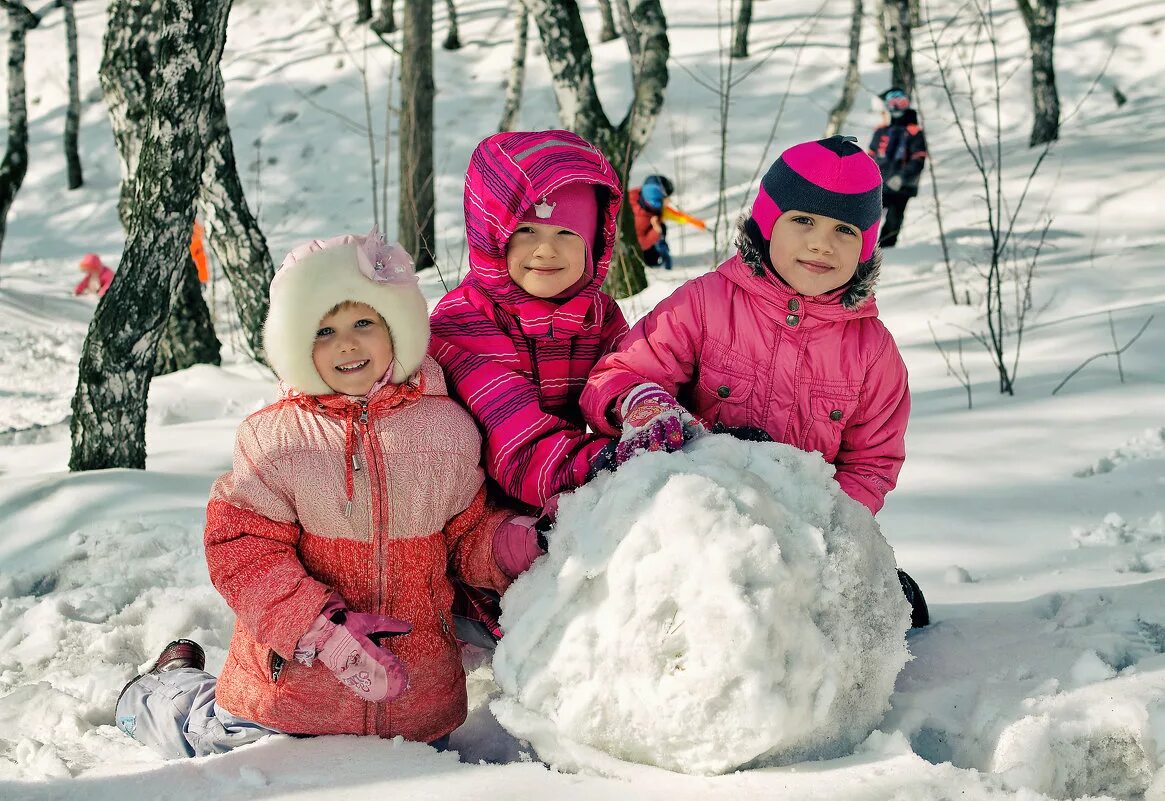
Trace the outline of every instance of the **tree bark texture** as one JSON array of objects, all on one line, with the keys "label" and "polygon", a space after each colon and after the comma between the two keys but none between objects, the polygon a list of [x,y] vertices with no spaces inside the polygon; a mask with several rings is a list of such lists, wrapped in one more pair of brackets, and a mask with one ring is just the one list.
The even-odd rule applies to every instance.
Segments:
[{"label": "tree bark texture", "polygon": [[[154,96],[156,71],[159,67],[160,4],[171,0],[116,0],[110,5],[101,72],[101,80],[123,169],[119,208],[123,227],[128,233],[132,216],[136,214],[137,190],[136,183],[141,149]],[[170,372],[192,366],[196,361],[182,362],[184,358],[214,352],[212,363],[219,363],[220,342],[214,335],[210,312],[201,296],[184,293],[180,303],[177,298],[169,305],[170,315],[180,318],[169,322],[163,327],[161,352],[168,355],[162,365]],[[199,343],[170,341],[169,337],[210,333],[209,337]],[[185,255],[179,262],[185,264]]]},{"label": "tree bark texture", "polygon": [[157,69],[151,73],[150,106],[135,177],[136,194],[129,216],[128,238],[117,278],[96,308],[80,359],[76,391],[72,404],[70,470],[89,470],[115,467],[138,468],[146,467],[146,404],[158,341],[169,315],[170,299],[176,297],[189,261],[190,227],[203,170],[206,117],[226,36],[226,21],[231,0],[166,0],[157,11]]},{"label": "tree bark texture", "polygon": [[224,99],[224,88],[221,73],[217,68],[209,101],[205,153],[206,159],[198,205],[206,233],[206,241],[230,283],[237,313],[249,349],[258,361],[265,361],[262,338],[263,325],[268,311],[268,289],[275,272],[266,240],[249,208],[238,172]]},{"label": "tree bark texture", "polygon": [[630,54],[633,62],[637,62],[640,56],[641,45],[639,36],[635,26],[629,0],[613,0],[618,11],[619,17],[619,24],[622,30]]},{"label": "tree bark texture", "polygon": [[893,0],[876,0],[876,11],[875,16],[878,35],[878,47],[876,63],[889,63],[892,49],[890,31],[892,25],[891,20]]},{"label": "tree bark texture", "polygon": [[453,0],[445,0],[448,19],[448,27],[446,37],[442,44],[442,48],[449,51],[461,49],[461,42],[459,36],[459,32],[457,10]]},{"label": "tree bark texture", "polygon": [[832,110],[826,126],[825,137],[830,137],[839,133],[851,110],[859,87],[859,62],[863,8],[863,0],[853,0],[849,44],[849,54],[843,90],[838,102]]},{"label": "tree bark texture", "polygon": [[[184,255],[178,294],[171,300],[171,310],[166,321],[166,331],[160,338],[156,351],[153,372],[154,376],[169,374],[197,364],[221,364],[221,344],[216,335],[209,310],[203,298],[196,267],[188,251]],[[187,309],[189,313],[176,313],[179,307]]]},{"label": "tree bark texture", "polygon": [[433,161],[433,111],[434,85],[432,71],[432,0],[406,0],[404,8],[401,74],[402,109],[399,123],[400,159],[399,241],[414,258],[417,269],[434,266],[435,212]]},{"label": "tree bark texture", "polygon": [[734,41],[731,53],[731,58],[747,58],[749,54],[748,44],[749,40],[749,31],[752,15],[752,0],[741,0],[734,30]]},{"label": "tree bark texture", "polygon": [[207,113],[225,40],[229,0],[167,0],[158,9],[157,69],[151,73],[151,104],[135,177],[136,194],[130,217],[128,240],[116,280],[97,306],[82,352],[77,389],[72,402],[70,469],[144,468],[146,403],[158,343],[189,259],[188,249],[194,206],[203,171]]},{"label": "tree bark texture", "polygon": [[[659,0],[636,0],[623,24],[626,39],[639,43],[639,54],[632,58],[634,95],[628,112],[617,126],[612,124],[603,109],[595,88],[591,53],[576,0],[527,0],[527,6],[536,23],[550,68],[562,126],[579,134],[599,147],[612,163],[626,188],[633,162],[648,142],[663,104],[668,77],[667,63],[670,47],[666,31],[666,21]],[[635,236],[630,205],[624,204],[620,220],[619,241],[604,288],[616,297],[629,297],[647,286],[643,260]]]},{"label": "tree bark texture", "polygon": [[28,159],[28,124],[25,73],[26,32],[39,24],[39,19],[20,3],[6,4],[8,28],[7,88],[7,112],[8,118],[6,151],[0,165],[0,252],[5,238],[7,217],[27,173]]},{"label": "tree bark texture", "polygon": [[910,0],[887,0],[890,6],[891,24],[890,36],[892,49],[891,58],[891,84],[901,88],[913,98],[915,86],[915,76],[913,60]]},{"label": "tree bark texture", "polygon": [[600,34],[600,41],[604,43],[618,38],[619,34],[615,24],[614,18],[611,5],[611,0],[598,0],[599,7],[602,23]]},{"label": "tree bark texture", "polygon": [[502,116],[499,125],[499,131],[509,131],[518,130],[520,123],[520,111],[526,68],[526,58],[528,46],[529,17],[523,0],[514,0],[513,9],[515,28],[512,61],[510,71],[507,77],[505,100]]},{"label": "tree bark texture", "polygon": [[74,10],[74,0],[61,0],[64,16],[68,65],[68,103],[66,112],[64,134],[64,151],[66,159],[68,188],[72,190],[83,186],[83,176],[78,144],[81,102],[79,84],[79,72],[76,22]]},{"label": "tree bark texture", "polygon": [[377,17],[372,21],[370,26],[373,31],[379,34],[389,34],[394,33],[397,29],[394,12],[394,0],[382,0]]},{"label": "tree bark texture", "polygon": [[361,24],[371,21],[373,15],[372,0],[356,0],[357,10],[356,23]]},{"label": "tree bark texture", "polygon": [[1017,0],[1022,15],[1029,32],[1032,68],[1031,79],[1034,119],[1029,141],[1030,146],[1042,145],[1058,140],[1060,120],[1060,104],[1056,82],[1053,59],[1058,0]]}]

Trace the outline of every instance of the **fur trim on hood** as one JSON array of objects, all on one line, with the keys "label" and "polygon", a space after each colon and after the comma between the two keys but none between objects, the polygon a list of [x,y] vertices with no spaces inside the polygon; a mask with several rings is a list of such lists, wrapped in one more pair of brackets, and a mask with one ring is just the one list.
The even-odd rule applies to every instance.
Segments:
[{"label": "fur trim on hood", "polygon": [[[759,230],[749,214],[745,212],[738,221],[735,244],[741,258],[752,270],[755,275],[762,276],[768,271],[779,280],[782,280],[771,265],[770,258]],[[840,300],[841,305],[848,309],[857,309],[873,296],[880,273],[882,258],[882,249],[876,247],[870,259],[858,264],[855,274],[842,294]]]}]

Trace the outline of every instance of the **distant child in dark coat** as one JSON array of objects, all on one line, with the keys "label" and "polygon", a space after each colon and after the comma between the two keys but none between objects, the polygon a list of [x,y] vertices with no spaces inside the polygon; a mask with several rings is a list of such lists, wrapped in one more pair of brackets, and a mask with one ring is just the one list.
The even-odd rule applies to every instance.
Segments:
[{"label": "distant child in dark coat", "polygon": [[895,246],[903,222],[905,209],[909,199],[917,195],[919,181],[927,155],[926,136],[918,122],[917,112],[910,107],[910,99],[902,89],[893,88],[882,94],[889,118],[888,122],[875,130],[868,151],[880,168],[883,180],[883,207],[887,210],[879,243],[882,248]]}]

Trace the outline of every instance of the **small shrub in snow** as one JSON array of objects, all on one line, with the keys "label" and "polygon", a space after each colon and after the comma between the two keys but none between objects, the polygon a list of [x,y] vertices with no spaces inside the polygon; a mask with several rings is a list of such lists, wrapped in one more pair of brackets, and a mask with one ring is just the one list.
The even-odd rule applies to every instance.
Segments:
[{"label": "small shrub in snow", "polygon": [[867,511],[842,493],[822,458],[785,445],[744,443],[725,436],[704,436],[680,454],[643,454],[563,499],[548,553],[504,596],[502,624],[506,631],[493,663],[504,696],[491,705],[501,724],[531,743],[543,758],[562,767],[605,769],[611,757],[697,774],[840,755],[865,738],[884,716],[896,676],[909,657],[904,640],[910,612],[897,582],[893,552]]}]

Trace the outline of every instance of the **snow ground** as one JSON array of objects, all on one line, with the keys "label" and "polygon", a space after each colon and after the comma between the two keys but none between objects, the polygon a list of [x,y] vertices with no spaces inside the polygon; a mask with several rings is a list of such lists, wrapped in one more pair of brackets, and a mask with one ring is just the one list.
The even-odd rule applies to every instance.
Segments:
[{"label": "snow ground", "polygon": [[[834,799],[1165,798],[1165,584],[1165,444],[1165,285],[1160,278],[1165,147],[1165,101],[1159,88],[1165,11],[1158,1],[1076,0],[1061,3],[1056,70],[1066,111],[1079,107],[1035,182],[1024,231],[1052,218],[1023,345],[1016,397],[999,396],[989,362],[959,327],[975,326],[979,311],[950,304],[929,185],[910,208],[901,246],[888,255],[878,303],[910,367],[914,404],[906,468],[879,521],[901,564],[926,588],[936,624],[908,639],[912,654],[879,730],[850,757],[702,779],[615,761],[601,775],[562,773],[534,762],[479,709],[454,740],[463,760],[415,744],[334,738],[269,742],[222,757],[164,765],[112,728],[112,703],[122,683],[174,636],[195,636],[206,645],[211,669],[222,666],[231,616],[208,583],[198,543],[209,482],[228,465],[237,420],[275,394],[269,374],[239,356],[225,282],[215,281],[213,306],[228,346],[224,368],[201,367],[157,380],[151,390],[148,470],[67,475],[67,419],[78,352],[94,303],[69,296],[80,254],[92,250],[114,263],[123,243],[116,216],[117,161],[96,83],[104,4],[80,4],[85,189],[66,193],[60,147],[65,80],[59,14],[30,34],[31,171],[12,212],[0,272],[0,651],[0,799],[202,798],[241,791],[264,799],[414,797],[451,794],[514,798],[829,798]],[[224,69],[236,148],[244,179],[276,257],[301,240],[371,225],[366,139],[341,118],[364,119],[360,75],[321,18],[342,17],[350,48],[359,48],[348,4],[295,0],[279,7],[252,0],[234,8]],[[756,71],[735,89],[730,125],[728,181],[732,214],[751,198],[753,174],[786,145],[818,135],[840,85],[850,4],[805,2],[757,4],[752,40]],[[473,144],[496,126],[511,29],[504,0],[461,0],[463,51],[437,54],[438,227],[447,275],[464,259],[460,227],[461,174]],[[716,15],[706,0],[667,0],[673,63],[665,110],[635,175],[661,170],[679,179],[678,206],[712,220],[719,163],[715,97],[695,79],[717,80]],[[978,191],[934,85],[933,65],[920,56],[921,99],[961,289],[977,285],[971,253],[984,242]],[[1007,192],[1015,198],[1034,155],[1027,150],[1025,32],[1013,5],[998,2]],[[623,305],[633,317],[713,262],[711,237],[680,229],[678,269]],[[595,47],[598,81],[611,116],[621,116],[628,93],[626,48],[617,41]],[[885,66],[873,64],[874,30],[867,23],[861,99],[847,126],[864,141],[876,119],[864,104],[887,83]],[[533,48],[522,123],[535,128],[555,124],[546,69]],[[1095,360],[1053,397],[1052,389],[1082,361],[1111,347],[1110,317],[1121,343],[1155,314],[1143,337],[1123,356],[1123,384],[1112,359]],[[974,408],[932,344],[930,326],[949,349],[964,337]],[[390,63],[379,44],[368,56],[372,95],[382,110]],[[777,109],[782,109],[774,147],[764,150]],[[423,279],[431,298],[443,291],[438,275]],[[476,673],[472,685],[480,702],[489,685]],[[1130,98],[1116,108],[1113,85]],[[593,1],[583,11],[597,30]],[[936,18],[959,5],[943,0]]]}]

